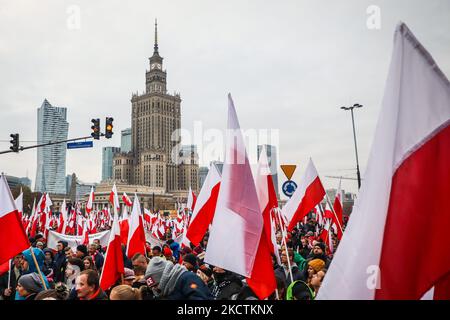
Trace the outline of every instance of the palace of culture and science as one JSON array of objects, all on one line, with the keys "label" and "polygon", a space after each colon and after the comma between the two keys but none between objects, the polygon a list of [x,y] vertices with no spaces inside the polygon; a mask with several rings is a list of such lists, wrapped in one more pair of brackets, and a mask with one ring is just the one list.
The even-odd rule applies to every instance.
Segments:
[{"label": "palace of culture and science", "polygon": [[157,34],[157,25],[155,22],[155,38],[153,55],[149,58],[150,69],[146,71],[145,93],[139,94],[133,94],[131,100],[131,151],[126,153],[116,153],[113,159],[113,178],[121,194],[120,185],[129,186],[133,188],[142,187],[141,191],[147,194],[156,194],[165,198],[167,203],[168,198],[172,198],[174,203],[186,199],[189,188],[198,194],[198,156],[195,146],[181,146],[179,132],[181,125],[181,99],[179,93],[167,94],[167,74],[163,66],[163,58],[159,53]]}]

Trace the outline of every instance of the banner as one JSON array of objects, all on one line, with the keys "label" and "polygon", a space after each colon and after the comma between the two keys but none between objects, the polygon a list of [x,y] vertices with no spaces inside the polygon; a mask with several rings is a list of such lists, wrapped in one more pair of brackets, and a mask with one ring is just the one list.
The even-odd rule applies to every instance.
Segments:
[{"label": "banner", "polygon": [[[69,247],[71,247],[72,251],[76,252],[76,247],[82,243],[82,235],[78,236],[68,235],[63,234],[50,230],[49,233],[47,243],[47,247],[54,250],[57,250],[57,243],[62,240],[67,242]],[[89,243],[92,243],[94,239],[99,239],[102,247],[107,246],[110,232],[109,230],[108,230],[93,234],[89,234]]]}]

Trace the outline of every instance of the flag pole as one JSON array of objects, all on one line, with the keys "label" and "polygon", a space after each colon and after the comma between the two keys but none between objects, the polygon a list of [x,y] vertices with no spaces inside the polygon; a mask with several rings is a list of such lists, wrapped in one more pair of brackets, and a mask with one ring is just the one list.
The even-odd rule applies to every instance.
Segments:
[{"label": "flag pole", "polygon": [[47,287],[46,285],[42,274],[36,259],[33,248],[34,247],[30,246],[30,250],[31,252],[32,258],[34,262],[40,278],[42,282],[45,291],[46,289],[47,291]]},{"label": "flag pole", "polygon": [[9,271],[8,280],[7,287],[10,288],[11,286],[11,274],[12,270],[11,266],[12,262],[12,259],[9,259]]},{"label": "flag pole", "polygon": [[[286,231],[283,225],[281,223],[282,239],[284,243],[285,249],[285,250],[287,258],[288,265],[290,277],[291,277],[291,283],[294,281],[291,267],[289,255],[287,246],[286,241],[286,239],[285,239],[287,235]],[[281,219],[280,214],[280,210],[277,210],[277,214],[278,214],[280,221]]]}]

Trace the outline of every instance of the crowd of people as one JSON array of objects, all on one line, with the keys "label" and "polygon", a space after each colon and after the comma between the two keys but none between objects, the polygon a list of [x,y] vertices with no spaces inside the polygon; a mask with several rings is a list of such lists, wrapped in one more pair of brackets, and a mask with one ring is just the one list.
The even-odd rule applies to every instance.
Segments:
[{"label": "crowd of people", "polygon": [[[42,235],[38,234],[35,238],[31,238],[32,247],[15,256],[11,261],[10,270],[0,275],[0,299],[9,300],[151,300],[159,299],[218,300],[257,300],[258,298],[247,284],[245,277],[204,262],[205,253],[208,243],[207,233],[198,247],[182,247],[172,239],[165,240],[164,245],[151,247],[147,242],[146,255],[138,253],[130,259],[125,255],[126,246],[122,245],[125,272],[113,287],[105,291],[100,288],[100,281],[106,250],[97,240],[87,246],[79,245],[75,248],[69,247],[66,241],[58,241],[57,250],[48,249]],[[281,231],[276,234],[279,256],[273,255],[273,265],[277,288],[268,300],[313,300],[317,294],[332,259],[330,248],[314,234],[317,222],[311,218],[307,223],[299,225],[283,237]],[[334,233],[331,241],[335,250],[339,242]]]}]

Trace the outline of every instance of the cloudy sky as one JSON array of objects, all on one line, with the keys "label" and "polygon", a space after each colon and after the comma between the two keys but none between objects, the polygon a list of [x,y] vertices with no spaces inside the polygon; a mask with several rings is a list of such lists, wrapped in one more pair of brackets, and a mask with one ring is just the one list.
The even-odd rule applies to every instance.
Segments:
[{"label": "cloudy sky", "polygon": [[[0,0],[0,107],[2,118],[0,130],[0,150],[9,149],[9,133],[18,132],[24,145],[31,145],[36,139],[37,109],[46,97],[52,105],[68,107],[69,137],[90,135],[91,117],[103,118],[108,115],[115,118],[115,134],[113,139],[96,141],[93,149],[67,150],[67,174],[75,172],[83,182],[98,182],[101,178],[101,147],[120,145],[120,130],[131,126],[131,93],[145,89],[145,70],[149,68],[148,57],[153,53],[154,19],[158,18],[159,46],[168,75],[168,90],[180,92],[182,100],[182,127],[192,131],[196,121],[201,121],[204,130],[215,128],[222,130],[226,127],[227,93],[232,93],[242,128],[279,130],[279,163],[299,165],[293,180],[300,179],[308,158],[312,157],[327,188],[337,187],[338,180],[324,177],[328,175],[355,176],[355,159],[350,114],[339,107],[359,103],[365,106],[355,112],[360,162],[363,173],[366,164],[383,94],[391,54],[393,34],[397,23],[403,20],[431,53],[446,75],[450,75],[450,2],[446,0],[334,1],[244,1],[240,0],[220,1],[193,0],[165,1],[75,1],[48,1]],[[29,176],[35,184],[36,150],[29,150],[16,154],[0,155],[0,171],[17,176]],[[357,181],[345,180],[342,187],[350,191],[357,191]],[[376,17],[377,8],[380,16],[378,29]],[[280,183],[285,180],[280,171]]]}]

